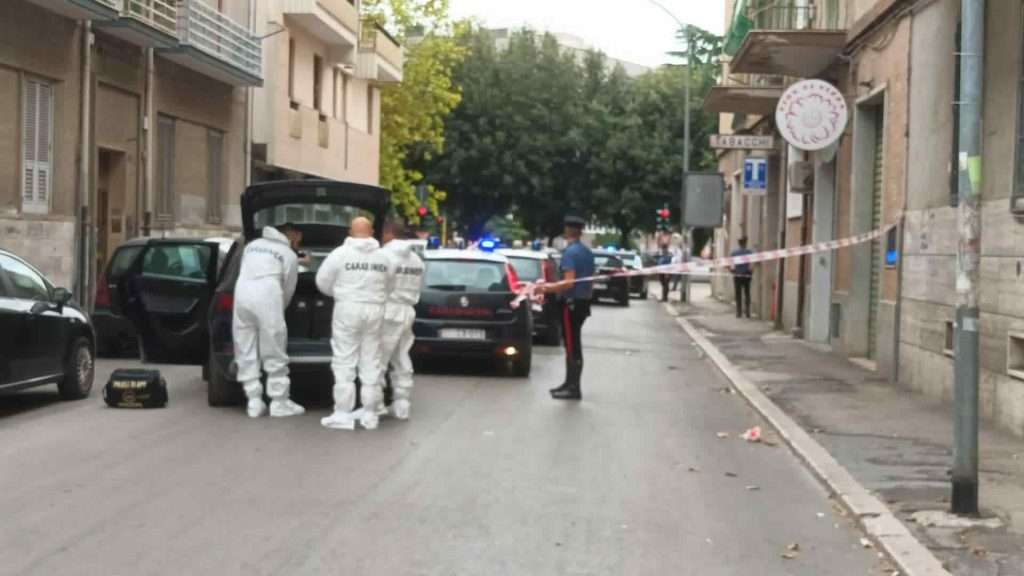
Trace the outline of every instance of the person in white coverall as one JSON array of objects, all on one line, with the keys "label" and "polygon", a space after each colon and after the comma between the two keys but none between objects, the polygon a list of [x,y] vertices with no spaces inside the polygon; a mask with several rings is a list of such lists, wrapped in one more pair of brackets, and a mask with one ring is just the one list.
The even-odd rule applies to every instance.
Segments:
[{"label": "person in white coverall", "polygon": [[393,282],[385,308],[381,340],[382,379],[390,364],[393,395],[391,411],[396,418],[403,420],[409,419],[411,408],[411,393],[413,386],[413,368],[410,352],[414,343],[413,326],[416,315],[414,307],[419,301],[425,264],[413,250],[413,243],[397,237],[404,235],[404,230],[400,223],[392,221],[385,224],[383,234],[384,246],[381,251],[389,258]]},{"label": "person in white coverall", "polygon": [[[347,237],[342,246],[334,250],[322,264],[316,276],[318,290],[334,299],[331,346],[333,354],[331,365],[335,380],[333,391],[335,409],[332,415],[321,420],[323,426],[334,429],[354,430],[356,421],[370,431],[378,426],[378,409],[383,399],[381,386],[380,339],[385,304],[391,282],[388,260],[380,251],[378,241],[372,237],[373,227],[369,220],[360,217],[353,220]],[[363,410],[354,411],[357,374],[362,385]]]},{"label": "person in white coverall", "polygon": [[303,414],[304,408],[290,400],[289,359],[287,353],[287,328],[285,320],[285,311],[295,292],[298,273],[298,256],[296,252],[302,240],[302,232],[288,223],[277,228],[269,227],[263,228],[262,237],[247,244],[243,253],[239,277],[236,285],[232,327],[238,378],[248,399],[247,412],[250,417],[257,418],[267,413],[267,407],[263,400],[263,387],[260,381],[261,367],[267,376],[266,392],[271,400],[270,417],[285,417]]}]

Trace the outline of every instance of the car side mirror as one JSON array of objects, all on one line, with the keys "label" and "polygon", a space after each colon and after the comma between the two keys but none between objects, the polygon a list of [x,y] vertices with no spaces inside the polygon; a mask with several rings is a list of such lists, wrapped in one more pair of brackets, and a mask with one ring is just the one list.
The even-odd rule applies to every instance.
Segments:
[{"label": "car side mirror", "polygon": [[72,296],[71,292],[64,288],[56,288],[53,293],[53,302],[59,306],[64,306],[68,304],[71,300]]}]

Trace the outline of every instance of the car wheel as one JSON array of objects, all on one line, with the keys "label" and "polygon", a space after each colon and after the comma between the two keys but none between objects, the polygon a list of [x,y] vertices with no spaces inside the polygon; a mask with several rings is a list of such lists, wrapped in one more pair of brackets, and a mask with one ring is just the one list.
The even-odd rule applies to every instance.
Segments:
[{"label": "car wheel", "polygon": [[208,394],[208,406],[215,407],[235,406],[241,404],[243,397],[242,390],[240,384],[232,379],[228,378],[215,364],[214,356],[211,350],[207,360],[207,366],[205,369],[208,374],[207,382]]},{"label": "car wheel", "polygon": [[87,338],[81,337],[75,340],[69,350],[64,364],[64,375],[58,385],[59,392],[62,399],[67,400],[75,400],[82,399],[88,396],[92,388],[95,370],[95,359],[92,345]]}]

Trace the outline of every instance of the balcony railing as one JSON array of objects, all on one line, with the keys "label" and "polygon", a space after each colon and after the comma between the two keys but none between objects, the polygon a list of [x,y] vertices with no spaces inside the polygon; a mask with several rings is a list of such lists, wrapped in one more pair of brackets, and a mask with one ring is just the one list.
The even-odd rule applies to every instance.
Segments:
[{"label": "balcony railing", "polygon": [[125,4],[122,10],[122,15],[127,18],[131,18],[160,31],[172,36],[177,36],[178,8],[172,0],[124,0]]},{"label": "balcony railing", "polygon": [[[362,24],[360,33],[359,50],[361,59],[374,59],[379,58],[391,66],[400,74],[404,63],[404,56],[400,44],[371,19],[365,19]],[[369,76],[376,76],[376,70],[372,71],[366,70]],[[374,63],[370,68],[378,68]]]},{"label": "balcony railing", "polygon": [[200,0],[178,0],[178,27],[181,44],[193,47],[250,75],[258,78],[262,77],[261,52],[261,44],[247,29]]}]

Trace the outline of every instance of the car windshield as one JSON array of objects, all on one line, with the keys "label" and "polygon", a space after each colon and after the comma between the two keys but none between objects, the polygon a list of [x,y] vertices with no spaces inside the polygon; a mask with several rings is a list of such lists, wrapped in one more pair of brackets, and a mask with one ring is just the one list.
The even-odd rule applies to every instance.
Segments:
[{"label": "car windshield", "polygon": [[509,292],[509,286],[503,265],[499,262],[464,260],[428,260],[425,265],[425,280],[424,284],[426,289],[459,292]]},{"label": "car windshield", "polygon": [[533,282],[541,279],[543,275],[542,261],[532,258],[510,257],[509,260],[517,275],[520,281]]},{"label": "car windshield", "polygon": [[622,261],[618,258],[614,256],[602,254],[595,254],[595,265],[600,268],[622,268],[623,266]]},{"label": "car windshield", "polygon": [[338,226],[348,228],[354,219],[361,216],[373,220],[373,213],[357,207],[334,204],[299,203],[301,204],[284,204],[266,208],[257,212],[254,217],[255,224],[258,229],[268,226],[276,226],[287,223]]}]

